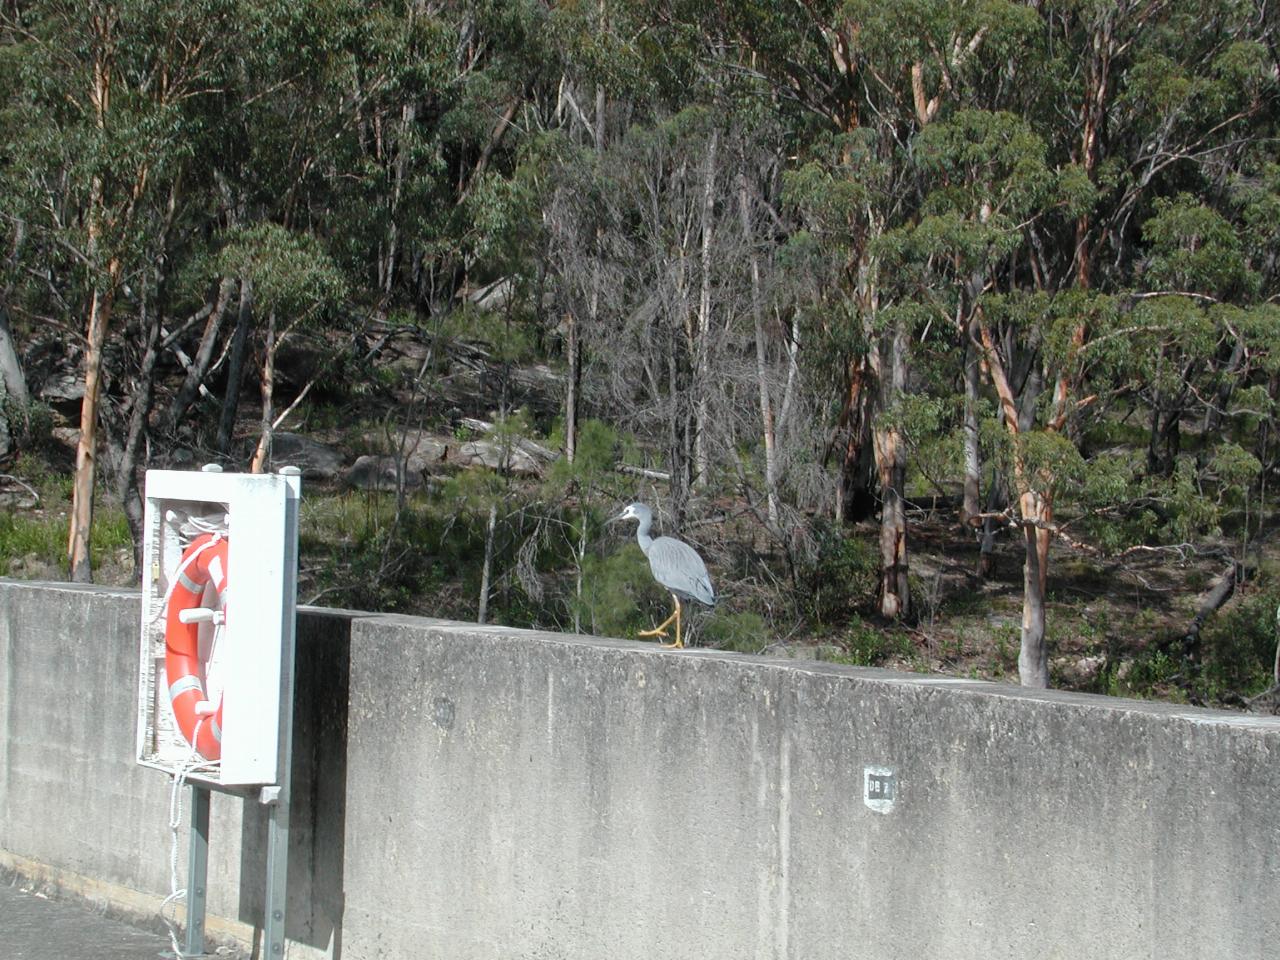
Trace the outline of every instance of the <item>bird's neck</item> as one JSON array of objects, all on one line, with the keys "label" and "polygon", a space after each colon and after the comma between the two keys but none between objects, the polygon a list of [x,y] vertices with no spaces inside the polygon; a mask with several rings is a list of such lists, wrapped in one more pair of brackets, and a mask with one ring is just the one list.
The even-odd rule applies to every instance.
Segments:
[{"label": "bird's neck", "polygon": [[643,524],[637,528],[637,540],[642,551],[647,555],[654,539],[650,536],[650,524]]}]

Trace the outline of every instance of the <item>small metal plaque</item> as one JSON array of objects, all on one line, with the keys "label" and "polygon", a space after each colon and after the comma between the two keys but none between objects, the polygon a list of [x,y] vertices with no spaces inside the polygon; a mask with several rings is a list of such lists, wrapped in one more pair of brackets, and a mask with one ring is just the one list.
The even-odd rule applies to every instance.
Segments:
[{"label": "small metal plaque", "polygon": [[893,808],[897,795],[896,774],[892,768],[877,766],[865,766],[864,771],[864,802],[867,807],[878,813],[889,813]]}]

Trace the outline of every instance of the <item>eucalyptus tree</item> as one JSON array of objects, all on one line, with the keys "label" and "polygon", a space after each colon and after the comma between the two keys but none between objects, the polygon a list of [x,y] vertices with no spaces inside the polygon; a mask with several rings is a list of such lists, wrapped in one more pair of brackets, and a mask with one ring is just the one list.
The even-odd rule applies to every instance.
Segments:
[{"label": "eucalyptus tree", "polygon": [[21,254],[29,281],[15,298],[36,317],[52,315],[82,336],[85,384],[80,420],[68,555],[72,579],[91,579],[88,549],[97,462],[105,347],[123,296],[129,302],[144,288],[157,247],[141,228],[172,224],[174,207],[185,199],[181,180],[200,137],[200,109],[220,88],[234,4],[222,0],[176,5],[148,0],[73,4],[54,1],[6,6],[1,23],[18,83],[6,93],[6,174],[12,190],[4,197],[7,224],[20,224],[27,235]]},{"label": "eucalyptus tree", "polygon": [[753,55],[752,64],[770,78],[780,102],[794,106],[797,166],[789,175],[788,192],[807,232],[816,234],[829,252],[843,305],[818,313],[829,318],[816,332],[846,357],[833,419],[843,458],[842,511],[848,515],[872,484],[864,468],[874,463],[881,519],[881,613],[896,618],[910,615],[904,488],[908,450],[895,409],[902,405],[909,380],[917,311],[895,309],[896,300],[907,290],[884,270],[885,237],[918,221],[930,171],[916,164],[913,154],[916,134],[998,85],[1007,72],[1006,64],[1035,14],[1016,3],[959,4],[927,3],[896,5],[810,1],[800,4],[768,4],[749,10],[726,8],[724,30]]},{"label": "eucalyptus tree", "polygon": [[[1139,272],[1137,233],[1154,210],[1152,240],[1161,235],[1159,196],[1183,185],[1213,191],[1215,167],[1238,151],[1261,112],[1260,89],[1266,85],[1248,18],[1236,19],[1245,8],[1229,2],[1179,5],[1139,2],[1119,4],[1044,4],[1037,11],[1043,23],[1040,69],[1024,76],[1025,118],[1046,146],[1045,157],[1059,179],[1053,202],[1025,221],[1023,244],[999,275],[986,303],[978,306],[976,331],[1011,441],[1010,462],[1019,499],[1017,521],[1026,536],[1021,672],[1023,683],[1048,683],[1044,604],[1050,541],[1059,529],[1054,512],[1055,497],[1087,479],[1074,441],[1081,436],[1082,416],[1099,405],[1101,369],[1119,346],[1126,285],[1163,279]],[[1030,368],[1020,386],[1012,372],[1026,363]]]}]

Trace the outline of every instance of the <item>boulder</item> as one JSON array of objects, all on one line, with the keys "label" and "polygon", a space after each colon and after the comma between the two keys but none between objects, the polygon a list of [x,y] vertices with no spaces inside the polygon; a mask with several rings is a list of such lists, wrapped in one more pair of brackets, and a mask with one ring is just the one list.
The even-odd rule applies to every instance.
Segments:
[{"label": "boulder", "polygon": [[407,433],[400,439],[400,452],[410,469],[421,472],[427,469],[432,465],[444,462],[448,452],[448,445],[445,439],[420,432]]},{"label": "boulder", "polygon": [[300,468],[305,479],[318,480],[332,480],[341,473],[344,463],[343,455],[332,448],[304,436],[286,432],[276,432],[272,438],[272,460],[275,467],[296,466]]},{"label": "boulder", "polygon": [[[345,474],[345,482],[356,489],[387,491],[394,492],[397,488],[397,458],[390,456],[363,455],[358,458]],[[421,488],[424,482],[421,470],[413,469],[411,463],[403,463],[401,479],[406,489],[413,490]]]},{"label": "boulder", "polygon": [[528,452],[515,445],[505,448],[499,444],[488,441],[480,440],[460,444],[450,459],[457,466],[482,466],[498,470],[508,470],[511,474],[530,476],[539,476],[542,471],[542,463]]}]

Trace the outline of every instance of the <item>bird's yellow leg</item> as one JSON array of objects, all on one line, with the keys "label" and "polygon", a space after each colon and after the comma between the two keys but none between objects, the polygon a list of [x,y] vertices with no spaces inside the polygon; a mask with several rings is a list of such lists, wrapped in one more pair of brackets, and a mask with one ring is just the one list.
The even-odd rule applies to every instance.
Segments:
[{"label": "bird's yellow leg", "polygon": [[656,627],[650,630],[640,631],[636,635],[642,637],[667,636],[666,629],[673,621],[678,621],[678,605],[677,612],[673,612],[668,618]]},{"label": "bird's yellow leg", "polygon": [[682,649],[684,647],[681,635],[681,605],[678,597],[672,596],[675,601],[675,610],[673,616],[675,621],[676,633],[676,637],[674,643],[670,644],[661,644],[665,648]]}]

